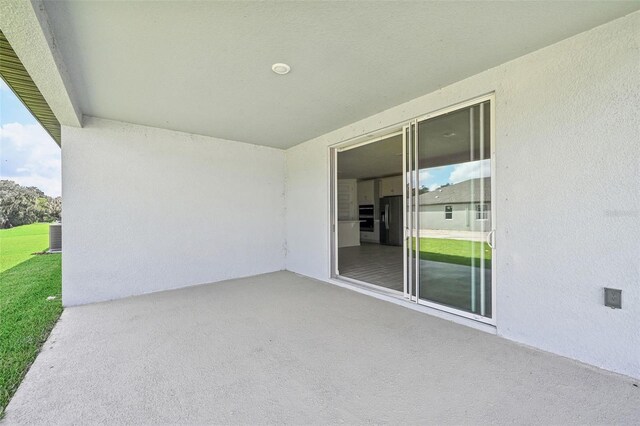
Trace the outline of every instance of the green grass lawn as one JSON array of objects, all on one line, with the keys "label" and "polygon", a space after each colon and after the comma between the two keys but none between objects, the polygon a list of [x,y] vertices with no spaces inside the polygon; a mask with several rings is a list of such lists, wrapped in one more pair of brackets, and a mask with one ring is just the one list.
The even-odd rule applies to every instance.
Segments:
[{"label": "green grass lawn", "polygon": [[[48,224],[33,224],[0,231],[0,417],[27,370],[62,312],[61,298],[61,254],[46,255],[30,254],[48,249]],[[56,300],[48,301],[47,296],[56,296]]]},{"label": "green grass lawn", "polygon": [[484,250],[485,264],[486,268],[491,268],[491,257],[492,255],[490,247],[484,242],[476,242],[460,240],[431,238],[420,238],[420,258],[426,260],[471,266],[473,259],[476,266],[478,266],[481,258],[481,251]]}]

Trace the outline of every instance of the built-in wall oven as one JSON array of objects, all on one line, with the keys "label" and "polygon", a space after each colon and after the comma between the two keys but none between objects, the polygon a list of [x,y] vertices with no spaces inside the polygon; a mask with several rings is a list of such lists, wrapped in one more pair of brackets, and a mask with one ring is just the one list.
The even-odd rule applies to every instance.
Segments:
[{"label": "built-in wall oven", "polygon": [[360,232],[374,232],[374,205],[372,204],[370,205],[360,205],[359,208]]}]

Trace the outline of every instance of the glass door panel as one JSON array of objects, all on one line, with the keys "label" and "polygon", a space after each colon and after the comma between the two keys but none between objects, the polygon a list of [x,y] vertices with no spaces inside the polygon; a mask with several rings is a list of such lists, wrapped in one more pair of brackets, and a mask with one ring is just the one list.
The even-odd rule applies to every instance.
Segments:
[{"label": "glass door panel", "polygon": [[413,275],[408,277],[408,283],[414,280],[419,284],[414,291],[420,301],[430,302],[488,318],[492,318],[492,249],[487,242],[492,235],[491,151],[490,106],[488,101],[417,122],[414,147],[415,170],[409,169],[407,175],[413,179],[413,188],[407,191],[414,197],[407,197],[407,212],[413,213],[409,222],[412,250],[407,250],[407,257],[415,257]]}]

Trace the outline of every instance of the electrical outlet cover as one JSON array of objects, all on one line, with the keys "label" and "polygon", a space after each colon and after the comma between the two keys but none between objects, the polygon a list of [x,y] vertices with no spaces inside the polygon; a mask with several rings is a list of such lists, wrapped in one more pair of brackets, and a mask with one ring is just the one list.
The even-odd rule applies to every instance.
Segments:
[{"label": "electrical outlet cover", "polygon": [[604,305],[616,309],[621,309],[621,289],[604,288]]}]

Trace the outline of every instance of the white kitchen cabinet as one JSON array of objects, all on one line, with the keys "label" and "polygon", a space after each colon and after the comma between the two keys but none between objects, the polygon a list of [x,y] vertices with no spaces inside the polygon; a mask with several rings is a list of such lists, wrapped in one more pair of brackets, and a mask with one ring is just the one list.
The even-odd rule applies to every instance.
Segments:
[{"label": "white kitchen cabinet", "polygon": [[376,182],[372,179],[358,182],[357,186],[358,198],[358,205],[369,205],[374,204],[375,198],[375,186]]},{"label": "white kitchen cabinet", "polygon": [[380,197],[392,196],[403,195],[403,182],[402,175],[397,175],[399,176],[394,176],[380,179],[380,187],[379,189],[380,193]]},{"label": "white kitchen cabinet", "polygon": [[357,188],[357,181],[354,179],[339,179],[337,184],[338,220],[358,220]]}]

